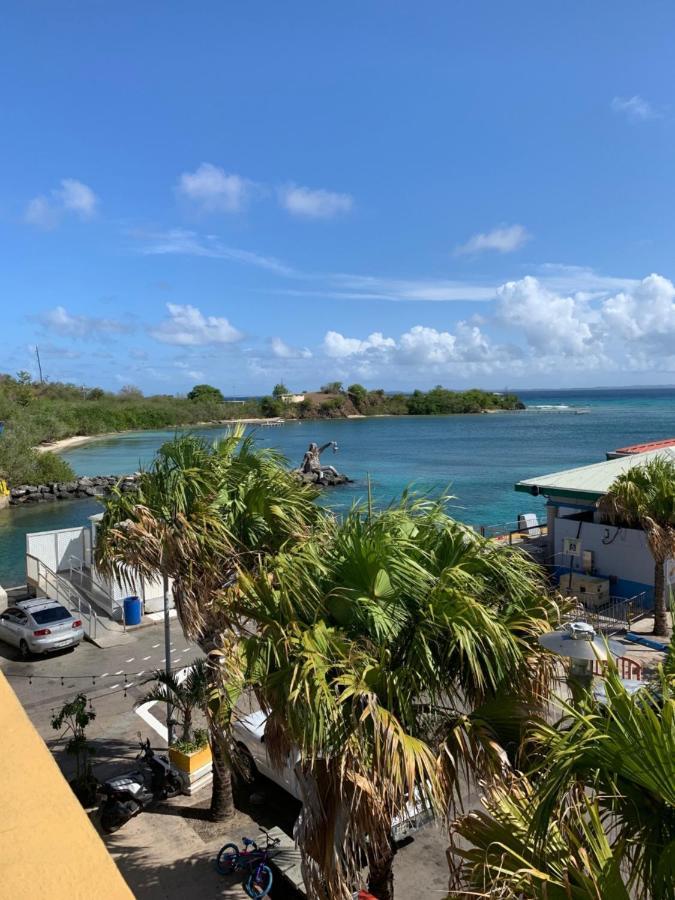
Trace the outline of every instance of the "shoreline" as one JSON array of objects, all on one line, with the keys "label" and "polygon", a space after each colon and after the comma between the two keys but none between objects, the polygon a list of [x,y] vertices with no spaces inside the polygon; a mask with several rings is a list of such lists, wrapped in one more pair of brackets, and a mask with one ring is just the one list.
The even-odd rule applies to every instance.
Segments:
[{"label": "shoreline", "polygon": [[[135,433],[139,434],[150,431],[188,430],[192,428],[229,426],[238,424],[247,425],[285,424],[304,420],[291,419],[255,417],[247,418],[197,422],[184,425],[171,425],[160,428],[153,428],[131,429],[88,435],[75,435],[47,443],[38,444],[34,449],[41,453],[46,452],[53,452],[57,453],[93,441]],[[368,415],[357,413],[339,417],[347,420],[387,418],[426,418],[426,415],[418,415],[386,413]],[[486,409],[476,413],[432,414],[441,416],[497,414],[511,412],[519,412],[523,410]],[[327,421],[322,416],[315,419],[309,419],[303,421]]]},{"label": "shoreline", "polygon": [[191,423],[184,425],[167,426],[163,428],[156,428],[128,429],[120,431],[108,432],[89,435],[75,435],[50,442],[37,445],[34,449],[41,453],[46,452],[58,452],[93,441],[136,433],[137,434],[155,430],[159,431],[170,430],[187,430],[198,427],[216,427],[240,424],[247,425],[265,424],[277,420],[266,418],[243,418],[236,419]]}]

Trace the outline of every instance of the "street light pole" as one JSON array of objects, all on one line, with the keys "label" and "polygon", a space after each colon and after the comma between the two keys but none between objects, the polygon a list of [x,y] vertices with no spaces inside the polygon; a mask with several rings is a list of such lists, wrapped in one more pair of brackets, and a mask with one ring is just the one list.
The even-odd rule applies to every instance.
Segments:
[{"label": "street light pole", "polygon": [[[165,573],[163,579],[164,624],[165,660],[165,669],[168,676],[171,672],[170,620],[169,616],[170,602],[170,595],[169,578]],[[167,701],[166,708],[168,740],[169,747],[173,742],[173,707],[170,700],[170,695],[167,688]]]}]

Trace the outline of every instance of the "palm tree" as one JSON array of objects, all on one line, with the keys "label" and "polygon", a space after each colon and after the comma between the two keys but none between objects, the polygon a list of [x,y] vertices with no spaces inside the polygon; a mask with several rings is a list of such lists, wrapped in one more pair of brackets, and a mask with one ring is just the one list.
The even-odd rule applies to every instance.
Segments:
[{"label": "palm tree", "polygon": [[664,569],[666,562],[675,555],[675,462],[668,458],[657,456],[642,465],[634,466],[617,477],[600,503],[600,509],[609,521],[631,527],[638,527],[644,530],[654,561],[654,635],[667,636],[668,630]]},{"label": "palm tree", "polygon": [[533,745],[542,755],[529,779],[510,780],[486,795],[486,813],[471,814],[458,822],[456,832],[474,846],[470,849],[454,851],[465,861],[460,871],[463,885],[490,892],[490,897],[529,897],[545,899],[629,897],[639,900],[671,900],[675,895],[675,682],[663,674],[656,685],[629,696],[613,666],[606,676],[607,705],[564,706],[564,718],[554,725],[539,724],[532,733]]},{"label": "palm tree", "polygon": [[209,698],[210,677],[207,660],[203,657],[193,660],[184,679],[179,679],[176,673],[160,669],[156,670],[144,683],[153,685],[149,691],[136,702],[136,706],[151,702],[167,703],[180,714],[182,732],[181,740],[188,743],[192,737],[192,724],[194,710],[206,710]]},{"label": "palm tree", "polygon": [[303,875],[313,898],[346,897],[358,879],[362,859],[368,859],[370,892],[385,900],[393,895],[391,832],[393,821],[413,798],[427,806],[441,821],[461,795],[468,777],[487,774],[504,763],[498,740],[519,740],[518,716],[532,708],[546,683],[546,663],[537,648],[536,635],[548,630],[558,610],[548,597],[536,567],[517,551],[491,543],[443,514],[442,504],[406,502],[372,518],[355,509],[341,525],[331,525],[293,552],[272,560],[254,576],[241,579],[241,610],[257,627],[244,644],[248,678],[268,716],[265,738],[269,754],[280,762],[293,747],[299,751],[303,812],[298,837],[303,854]]},{"label": "palm tree", "polygon": [[[302,539],[322,513],[314,503],[316,491],[298,483],[283,465],[283,457],[268,450],[258,450],[240,427],[212,446],[190,434],[163,445],[149,469],[141,473],[135,492],[114,491],[105,504],[105,512],[97,532],[96,563],[99,570],[131,588],[139,575],[149,579],[163,577],[167,592],[170,584],[179,620],[187,638],[197,640],[206,654],[233,644],[226,634],[238,633],[239,623],[230,601],[237,595],[237,572],[255,569],[267,554],[278,552]],[[218,820],[229,816],[234,810],[229,763],[231,746],[226,710],[231,710],[231,703],[218,704],[212,699],[221,687],[221,666],[209,665],[211,678],[209,728],[214,774],[211,817]]]}]

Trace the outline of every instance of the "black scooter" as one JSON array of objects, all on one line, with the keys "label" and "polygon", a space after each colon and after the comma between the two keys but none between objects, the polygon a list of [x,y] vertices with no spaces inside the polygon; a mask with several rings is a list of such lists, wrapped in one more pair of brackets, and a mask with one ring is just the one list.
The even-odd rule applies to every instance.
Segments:
[{"label": "black scooter", "polygon": [[149,738],[144,742],[140,742],[141,751],[137,757],[145,762],[149,770],[137,770],[110,779],[101,784],[99,791],[104,797],[99,809],[100,823],[103,831],[110,834],[116,831],[155,800],[162,800],[174,797],[183,791],[180,778],[172,769],[167,757],[158,755],[151,749]]}]

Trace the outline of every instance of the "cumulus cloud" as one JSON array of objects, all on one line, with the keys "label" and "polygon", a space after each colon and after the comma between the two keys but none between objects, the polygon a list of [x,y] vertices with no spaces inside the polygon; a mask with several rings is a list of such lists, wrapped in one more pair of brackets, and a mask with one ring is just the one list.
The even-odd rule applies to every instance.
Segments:
[{"label": "cumulus cloud", "polygon": [[224,345],[234,343],[242,339],[243,335],[225,317],[206,316],[197,308],[191,305],[180,305],[167,303],[168,317],[150,332],[151,336],[162,343],[183,346],[200,346],[212,344]]},{"label": "cumulus cloud", "polygon": [[333,192],[323,189],[313,189],[291,184],[279,189],[279,199],[282,206],[291,214],[298,217],[314,219],[329,219],[341,214],[348,213],[353,208],[353,198],[350,194]]},{"label": "cumulus cloud", "polygon": [[485,233],[479,233],[474,235],[465,243],[455,248],[455,255],[471,255],[489,251],[495,251],[503,254],[513,252],[521,247],[531,239],[531,235],[525,227],[519,224],[507,226],[502,226]]},{"label": "cumulus cloud", "polygon": [[271,347],[273,355],[278,358],[285,359],[307,359],[312,357],[312,352],[307,348],[297,348],[289,345],[279,337],[273,337],[271,340]]},{"label": "cumulus cloud", "polygon": [[53,309],[49,310],[34,317],[44,328],[48,333],[81,338],[94,337],[98,338],[124,334],[132,330],[129,324],[113,319],[101,318],[69,313],[64,306],[59,305]]},{"label": "cumulus cloud", "polygon": [[372,351],[381,352],[396,348],[396,342],[391,338],[384,337],[382,333],[378,332],[373,333],[364,340],[356,338],[345,337],[341,333],[331,330],[326,333],[323,343],[323,351],[330,357],[338,359],[363,354]]},{"label": "cumulus cloud", "polygon": [[56,227],[64,216],[71,214],[82,220],[91,219],[95,214],[99,200],[93,190],[87,185],[75,179],[67,178],[61,180],[60,187],[52,190],[49,195],[39,195],[30,200],[24,213],[24,222],[41,228],[50,229]]},{"label": "cumulus cloud", "polygon": [[531,347],[541,353],[554,348],[555,352],[565,355],[576,356],[593,349],[592,344],[593,335],[591,324],[597,317],[591,306],[582,299],[570,296],[559,296],[542,285],[535,277],[527,276],[521,280],[508,282],[498,289],[498,315],[504,323],[517,327],[526,338]]},{"label": "cumulus cloud", "polygon": [[176,189],[178,194],[192,202],[204,212],[215,213],[219,212],[234,213],[242,211],[246,207],[258,188],[255,182],[234,173],[227,173],[221,168],[210,163],[203,163],[193,172],[184,172],[179,178]]},{"label": "cumulus cloud", "polygon": [[650,102],[638,95],[628,97],[621,97],[615,96],[611,102],[611,108],[616,113],[625,115],[630,121],[639,122],[656,119],[662,117],[661,113]]}]

